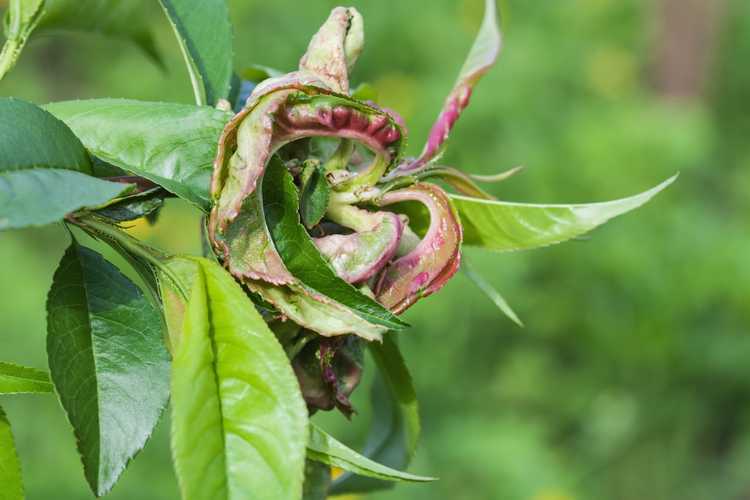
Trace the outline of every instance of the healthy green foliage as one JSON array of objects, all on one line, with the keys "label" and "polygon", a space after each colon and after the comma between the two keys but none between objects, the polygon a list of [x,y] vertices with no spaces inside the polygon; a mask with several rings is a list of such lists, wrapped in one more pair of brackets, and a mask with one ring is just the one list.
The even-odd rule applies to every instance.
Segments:
[{"label": "healthy green foliage", "polygon": [[48,299],[48,334],[47,343],[50,371],[57,393],[75,432],[87,479],[94,493],[99,497],[110,490],[131,458],[142,448],[151,434],[168,399],[168,379],[169,361],[163,342],[163,328],[159,312],[127,278],[97,253],[73,241],[60,262]]},{"label": "healthy green foliage", "polygon": [[168,103],[154,103],[120,99],[99,99],[93,100],[60,102],[48,105],[46,109],[69,126],[92,154],[131,173],[144,177],[206,211],[211,207],[208,191],[213,161],[219,136],[225,124],[231,117],[230,113],[211,108]]},{"label": "healthy green foliage", "polygon": [[98,206],[127,191],[127,185],[108,182],[87,176],[91,173],[91,163],[83,146],[66,125],[47,112],[32,104],[12,98],[2,98],[0,102],[0,230],[47,224],[62,219],[66,214],[87,206]]},{"label": "healthy green foliage", "polygon": [[373,461],[357,453],[335,439],[311,423],[310,428],[310,441],[308,445],[308,457],[319,462],[344,469],[360,475],[387,481],[428,482],[438,480],[436,478],[413,475],[390,468]]},{"label": "healthy green foliage", "polygon": [[176,258],[171,260],[161,278],[172,347],[172,440],[173,456],[183,498],[187,500],[236,500],[240,499],[295,500],[301,498],[307,436],[307,410],[285,352],[247,296],[227,272],[213,262],[198,258]]},{"label": "healthy green foliage", "polygon": [[302,223],[308,228],[312,228],[320,222],[327,210],[331,193],[331,189],[325,177],[324,171],[319,167],[313,167],[309,176],[303,184],[300,195],[300,215]]},{"label": "healthy green foliage", "polygon": [[267,224],[277,250],[288,270],[305,285],[322,294],[352,309],[365,320],[394,329],[402,329],[408,325],[372,299],[364,295],[337,276],[320,254],[299,219],[299,195],[291,176],[276,158],[269,163],[263,182],[263,192],[264,208]]},{"label": "healthy green foliage", "polygon": [[475,271],[473,267],[469,265],[465,257],[462,262],[462,270],[467,277],[472,282],[496,305],[498,309],[518,326],[523,327],[523,324],[506,300],[482,275]]},{"label": "healthy green foliage", "polygon": [[[372,421],[363,453],[369,459],[395,469],[406,469],[415,454],[421,430],[417,397],[410,374],[396,342],[394,333],[384,336],[382,344],[370,343],[370,351],[376,363],[378,370],[373,386],[371,396],[373,411]],[[393,483],[348,472],[335,480],[331,491],[336,494],[351,493],[360,493],[392,487]]]},{"label": "healthy green foliage", "polygon": [[225,0],[159,0],[171,23],[184,57],[193,87],[197,104],[215,105],[219,99],[226,99],[229,95],[233,72],[233,57],[232,34],[227,3]]},{"label": "healthy green foliage", "polygon": [[16,452],[15,445],[9,422],[6,415],[0,406],[0,500],[24,500],[24,495],[20,464]]},{"label": "healthy green foliage", "polygon": [[49,393],[53,391],[53,388],[49,378],[49,374],[43,371],[6,362],[0,362],[0,394],[41,393]]},{"label": "healthy green foliage", "polygon": [[459,214],[464,230],[464,243],[495,251],[525,250],[559,243],[582,235],[613,218],[633,210],[643,205],[675,180],[676,176],[645,192],[628,198],[608,202],[573,205],[548,205],[528,204],[476,199],[458,195],[450,195]]}]

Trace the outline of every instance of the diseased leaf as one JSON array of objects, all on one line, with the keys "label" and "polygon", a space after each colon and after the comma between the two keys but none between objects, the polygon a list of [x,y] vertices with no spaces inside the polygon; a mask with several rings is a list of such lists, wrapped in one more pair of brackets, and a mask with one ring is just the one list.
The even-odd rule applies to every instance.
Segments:
[{"label": "diseased leaf", "polygon": [[171,23],[184,56],[195,94],[197,105],[215,105],[219,99],[226,99],[229,95],[233,72],[233,57],[232,32],[226,0],[159,0]]},{"label": "diseased leaf", "polygon": [[310,441],[308,445],[308,458],[365,476],[387,481],[430,482],[438,478],[419,476],[398,471],[377,463],[357,453],[335,439],[314,425],[310,423]]},{"label": "diseased leaf", "polygon": [[678,176],[674,176],[650,190],[631,197],[608,202],[587,204],[556,205],[527,204],[475,199],[457,195],[450,196],[459,214],[464,230],[464,244],[476,246],[495,251],[505,251],[524,250],[551,245],[572,239],[590,231],[611,219],[640,207],[672,183]]},{"label": "diseased leaf", "polygon": [[9,422],[6,415],[0,406],[0,500],[24,500],[24,492],[20,464],[16,452],[15,445]]},{"label": "diseased leaf", "polygon": [[48,393],[52,392],[53,388],[49,378],[49,374],[44,371],[0,361],[0,394],[42,393]]},{"label": "diseased leaf", "polygon": [[464,257],[462,269],[471,282],[475,284],[498,308],[504,314],[518,326],[523,327],[524,325],[502,295],[486,280],[470,266]]},{"label": "diseased leaf", "polygon": [[54,103],[45,106],[47,110],[65,122],[75,133],[92,154],[118,167],[149,180],[206,211],[210,208],[209,185],[216,146],[223,127],[231,117],[231,113],[211,108],[177,104],[148,102],[120,99],[97,99]]},{"label": "diseased leaf", "polygon": [[173,355],[172,374],[172,446],[175,465],[183,497],[190,500],[297,500],[301,497],[307,437],[307,410],[285,352],[245,293],[226,271],[213,262],[200,258],[174,258],[166,265],[170,273],[161,277]]},{"label": "diseased leaf", "polygon": [[415,160],[393,171],[392,177],[413,174],[427,167],[431,161],[438,157],[454,125],[468,105],[474,87],[482,76],[493,66],[500,52],[501,46],[501,36],[497,21],[496,0],[485,0],[485,9],[483,21],[479,32],[459,74],[457,81],[446,99],[443,107],[429,134],[427,142],[420,156]]},{"label": "diseased leaf", "polygon": [[[417,397],[408,369],[400,352],[393,333],[384,336],[382,344],[370,343],[369,347],[378,368],[371,395],[373,412],[371,426],[363,453],[367,457],[379,463],[401,471],[407,468],[415,453],[421,429]],[[331,490],[333,494],[362,493],[393,487],[392,483],[369,477],[359,476],[351,472],[347,472],[335,479]]]},{"label": "diseased leaf", "polygon": [[408,325],[374,300],[366,296],[338,277],[318,251],[304,227],[300,224],[298,210],[298,194],[292,177],[280,162],[274,157],[267,168],[262,187],[266,220],[274,244],[288,271],[308,287],[350,308],[367,321],[394,329],[402,329]]},{"label": "diseased leaf", "polygon": [[35,105],[13,98],[1,98],[0,103],[0,230],[47,224],[61,219],[67,214],[84,207],[101,205],[129,189],[129,185],[106,182],[86,175],[92,173],[91,162],[82,144],[65,124]]},{"label": "diseased leaf", "polygon": [[110,490],[130,460],[144,445],[151,434],[168,399],[169,377],[169,358],[163,342],[162,320],[158,311],[136,286],[97,253],[73,241],[63,257],[56,272],[47,302],[48,318],[47,349],[52,380],[75,433],[87,480],[96,496],[102,496]]}]

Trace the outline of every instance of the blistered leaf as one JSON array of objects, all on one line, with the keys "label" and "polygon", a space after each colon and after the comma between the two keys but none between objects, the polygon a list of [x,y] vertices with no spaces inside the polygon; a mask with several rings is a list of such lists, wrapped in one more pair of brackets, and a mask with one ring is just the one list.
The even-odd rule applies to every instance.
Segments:
[{"label": "blistered leaf", "polygon": [[310,423],[310,440],[308,446],[308,458],[364,476],[389,481],[424,482],[432,482],[438,478],[419,476],[395,470],[373,461],[357,453],[335,439],[314,425]]},{"label": "blistered leaf", "polygon": [[307,410],[285,352],[243,291],[227,272],[213,262],[199,258],[175,258],[168,263],[169,274],[162,275],[162,285],[173,353],[172,394],[172,446],[174,460],[183,498],[194,500],[235,500],[239,499],[296,500],[301,498],[307,436]]},{"label": "blistered leaf", "polygon": [[350,283],[358,283],[366,281],[383,269],[396,253],[403,230],[403,223],[397,215],[389,212],[371,212],[349,205],[332,206],[327,216],[333,221],[356,232],[349,234],[336,234],[313,239],[320,252],[328,261],[339,277]]},{"label": "blistered leaf", "polygon": [[51,375],[60,400],[73,427],[89,484],[96,495],[101,496],[110,490],[130,460],[144,445],[151,434],[168,399],[169,360],[163,341],[163,328],[160,313],[134,284],[97,253],[79,245],[74,241],[65,253],[56,272],[47,302],[48,326],[47,348]]},{"label": "blistered leaf", "polygon": [[303,284],[316,292],[353,310],[362,318],[372,323],[391,329],[403,329],[406,324],[376,301],[366,296],[338,277],[318,251],[304,227],[300,224],[298,212],[298,194],[292,177],[278,160],[273,159],[263,179],[263,188],[264,206],[266,221],[275,246],[289,272]]},{"label": "blistered leaf", "polygon": [[8,419],[1,406],[0,409],[0,500],[24,500],[24,493],[20,463],[17,456],[13,437]]},{"label": "blistered leaf", "polygon": [[130,189],[127,185],[108,182],[87,176],[92,173],[91,162],[82,144],[65,124],[35,105],[12,98],[2,98],[0,102],[0,230],[5,229],[47,224],[61,219],[67,214],[84,207],[101,205]]},{"label": "blistered leaf", "polygon": [[6,362],[0,362],[0,394],[42,393],[48,393],[52,392],[53,388],[49,378],[49,374],[43,371]]},{"label": "blistered leaf", "polygon": [[47,110],[65,122],[75,133],[92,154],[118,167],[149,180],[206,211],[211,207],[208,189],[217,142],[222,129],[231,117],[230,113],[212,108],[178,104],[148,102],[120,99],[97,99],[54,103],[45,106]]},{"label": "blistered leaf", "polygon": [[194,90],[197,104],[215,105],[219,99],[225,99],[229,96],[233,67],[233,37],[226,0],[159,0],[171,23],[184,57]]},{"label": "blistered leaf", "polygon": [[310,72],[322,79],[331,89],[344,94],[349,94],[349,81],[348,74],[362,51],[364,42],[363,21],[361,16],[357,10],[353,8],[338,7],[333,9],[328,19],[312,39],[306,53],[300,61],[300,70]]},{"label": "blistered leaf", "polygon": [[385,269],[376,288],[376,294],[378,301],[396,313],[401,313],[421,298],[428,296],[441,288],[456,272],[460,263],[460,249],[462,238],[462,229],[447,194],[437,186],[427,183],[418,183],[411,187],[386,193],[377,203],[382,206],[409,201],[416,201],[427,207],[430,217],[429,227],[422,239],[414,249],[389,264]]},{"label": "blistered leaf", "polygon": [[[393,334],[385,335],[382,344],[370,343],[369,347],[378,369],[371,396],[373,412],[372,420],[363,455],[379,463],[395,469],[402,470],[407,468],[415,453],[420,433],[420,419],[417,399],[410,374],[397,345]],[[346,472],[334,480],[331,490],[332,494],[361,493],[392,487],[393,483]]]},{"label": "blistered leaf", "polygon": [[524,326],[521,321],[502,295],[486,280],[469,265],[465,258],[464,259],[462,269],[471,282],[475,284],[498,308],[499,310],[520,327]]},{"label": "blistered leaf", "polygon": [[556,205],[527,204],[475,199],[457,195],[450,195],[460,217],[464,230],[464,240],[466,244],[496,251],[525,250],[559,243],[577,237],[590,231],[611,219],[640,207],[672,183],[676,176],[647,191],[628,198],[607,202],[587,204]]},{"label": "blistered leaf", "polygon": [[474,87],[482,76],[493,66],[500,52],[501,46],[501,37],[497,21],[497,16],[495,0],[485,0],[485,7],[484,18],[479,32],[459,74],[457,81],[446,99],[443,107],[431,130],[423,151],[417,159],[404,165],[393,172],[394,176],[412,174],[421,170],[439,155],[454,125],[468,105]]}]

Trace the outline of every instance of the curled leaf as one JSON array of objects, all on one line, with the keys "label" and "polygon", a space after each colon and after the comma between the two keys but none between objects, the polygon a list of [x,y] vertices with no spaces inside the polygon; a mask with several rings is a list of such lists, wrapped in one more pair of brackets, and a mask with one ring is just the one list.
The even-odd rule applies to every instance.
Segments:
[{"label": "curled leaf", "polygon": [[377,300],[396,313],[401,313],[422,297],[428,296],[441,288],[456,272],[460,263],[460,249],[462,238],[462,229],[447,194],[436,185],[425,183],[418,183],[408,188],[390,192],[383,196],[378,204],[382,206],[408,201],[416,201],[426,206],[430,216],[430,223],[426,233],[420,242],[406,254],[389,264],[385,269],[376,288]]},{"label": "curled leaf", "polygon": [[387,212],[378,212],[374,213],[348,205],[339,205],[331,208],[328,213],[330,219],[357,232],[350,234],[336,234],[313,239],[320,252],[326,257],[338,276],[350,283],[358,283],[366,281],[376,274],[390,261],[397,251],[403,230],[403,223],[398,215]]},{"label": "curled leaf", "polygon": [[501,46],[501,35],[498,27],[495,0],[485,0],[485,7],[484,18],[479,32],[459,74],[457,81],[446,99],[443,107],[429,134],[427,142],[420,156],[411,162],[404,164],[392,172],[390,179],[397,176],[414,174],[425,168],[434,159],[439,155],[454,125],[468,105],[474,87],[482,76],[493,66],[500,52]]},{"label": "curled leaf", "polygon": [[306,53],[300,61],[300,70],[310,72],[321,78],[329,87],[338,92],[349,94],[348,72],[353,66],[362,50],[364,42],[363,22],[361,16],[357,10],[353,8],[338,7],[333,9],[328,19],[312,39]]}]

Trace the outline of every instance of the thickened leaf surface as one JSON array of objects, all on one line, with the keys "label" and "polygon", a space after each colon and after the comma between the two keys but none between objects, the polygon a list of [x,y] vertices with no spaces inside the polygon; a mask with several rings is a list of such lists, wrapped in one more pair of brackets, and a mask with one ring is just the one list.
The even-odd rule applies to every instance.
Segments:
[{"label": "thickened leaf surface", "polygon": [[183,498],[191,500],[296,500],[301,499],[307,437],[307,410],[288,359],[283,349],[245,293],[226,271],[209,260],[196,258],[177,258],[170,261],[161,279],[173,353],[172,390],[172,445],[175,464]]},{"label": "thickened leaf surface", "polygon": [[65,253],[55,274],[47,305],[48,315],[47,349],[52,380],[75,433],[87,480],[96,496],[101,496],[109,491],[130,460],[144,445],[151,434],[168,399],[169,379],[169,358],[163,342],[162,320],[158,311],[136,286],[97,253],[79,245],[74,241]]},{"label": "thickened leaf surface", "polygon": [[464,243],[496,251],[525,250],[559,243],[579,236],[603,224],[611,219],[640,207],[676,180],[676,176],[647,191],[631,197],[613,201],[600,203],[569,205],[540,205],[476,199],[457,195],[450,196],[459,215],[464,229]]},{"label": "thickened leaf surface", "polygon": [[15,445],[9,422],[6,415],[0,406],[0,500],[24,500],[24,495],[20,464],[16,452]]},{"label": "thickened leaf surface", "polygon": [[226,0],[159,0],[163,7],[172,25],[183,53],[196,94],[196,101],[201,104],[215,105],[219,99],[228,98],[233,72],[232,66],[233,60],[232,32],[229,17],[229,13]]},{"label": "thickened leaf surface", "polygon": [[98,99],[94,100],[70,101],[50,104],[45,108],[66,123],[75,133],[93,155],[132,173],[146,178],[206,211],[210,208],[209,185],[218,139],[225,124],[231,117],[231,113],[208,107],[117,99]]},{"label": "thickened leaf surface", "polygon": [[48,393],[54,391],[50,381],[49,374],[44,371],[0,361],[0,394],[41,393]]},{"label": "thickened leaf surface", "polygon": [[268,227],[277,250],[288,270],[305,285],[322,294],[352,309],[361,317],[373,323],[396,329],[402,329],[407,325],[396,316],[372,299],[361,293],[345,281],[339,278],[321,255],[300,221],[298,211],[298,193],[291,176],[280,162],[274,158],[269,165],[263,180],[263,187],[264,208]]}]

